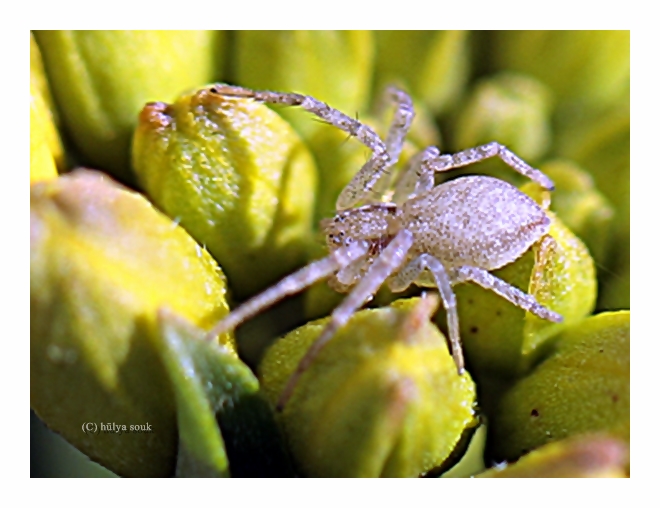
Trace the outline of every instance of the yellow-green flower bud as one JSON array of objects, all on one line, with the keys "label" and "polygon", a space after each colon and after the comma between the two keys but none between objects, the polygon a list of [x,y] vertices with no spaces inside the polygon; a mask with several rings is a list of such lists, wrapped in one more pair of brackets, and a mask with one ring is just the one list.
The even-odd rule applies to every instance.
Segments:
[{"label": "yellow-green flower bud", "polygon": [[375,31],[377,52],[376,61],[377,90],[393,83],[404,86],[434,113],[444,112],[457,104],[468,77],[469,63],[468,32],[457,30],[431,31],[400,31],[381,30]]},{"label": "yellow-green flower bud", "polygon": [[525,453],[546,443],[585,432],[605,432],[626,442],[630,441],[630,314],[628,310],[595,315],[565,330],[555,339],[553,351],[526,377],[517,382],[502,398],[490,423],[491,450],[494,460],[514,460]]},{"label": "yellow-green flower bud", "polygon": [[[551,108],[550,95],[546,87],[540,82],[527,76],[508,73],[502,73],[485,79],[476,85],[466,103],[458,113],[452,146],[456,151],[494,141],[504,144],[524,159],[531,161],[539,159],[547,151],[550,141],[550,120]],[[508,168],[504,179],[511,179],[511,172]],[[498,170],[505,170],[498,165]],[[496,175],[502,177],[504,172]]]},{"label": "yellow-green flower bud", "polygon": [[478,478],[622,478],[630,476],[626,471],[629,460],[629,447],[618,439],[614,439],[605,435],[589,434],[566,439],[545,445],[520,458],[517,462],[511,465],[504,464],[476,476]]},{"label": "yellow-green flower bud", "polygon": [[272,110],[252,100],[224,97],[214,92],[214,86],[185,94],[172,104],[150,103],[142,110],[133,145],[133,164],[140,184],[155,204],[183,226],[201,244],[205,245],[227,273],[235,295],[242,299],[269,285],[298,266],[305,263],[307,242],[311,234],[311,223],[316,185],[316,172],[312,157],[293,129]]},{"label": "yellow-green flower bud", "polygon": [[[279,418],[292,454],[300,472],[307,476],[334,477],[415,477],[448,469],[456,459],[452,452],[462,447],[478,422],[475,412],[475,387],[468,374],[459,377],[445,339],[429,320],[437,305],[437,296],[427,298],[402,301],[389,308],[362,311],[355,314],[322,349],[310,367],[303,375]],[[259,368],[260,376],[265,394],[274,405],[302,356],[318,336],[327,320],[318,320],[295,330],[274,344],[267,352]]]},{"label": "yellow-green flower bud", "polygon": [[576,234],[585,243],[597,266],[605,262],[605,257],[611,237],[611,227],[615,212],[608,199],[596,189],[592,176],[576,164],[567,160],[555,160],[543,164],[540,168],[555,184],[556,188],[551,197],[551,208],[568,228]]},{"label": "yellow-green flower bud", "polygon": [[[91,458],[120,475],[134,476],[171,475],[174,469],[177,447],[176,420],[172,389],[158,352],[157,308],[165,305],[204,330],[228,313],[225,279],[213,258],[181,228],[159,212],[142,196],[113,183],[107,176],[91,171],[79,170],[56,179],[35,184],[31,187],[30,358],[31,406],[46,424]],[[152,433],[114,433],[112,426],[149,425]],[[222,336],[222,342],[229,350],[236,350],[232,337]]]},{"label": "yellow-green flower bud", "polygon": [[[598,188],[607,196],[617,209],[629,210],[629,193],[626,189],[621,187],[626,181],[629,188],[630,170],[630,106],[627,102],[615,108],[597,115],[588,116],[580,121],[572,122],[560,131],[558,137],[558,152],[564,157],[571,159],[579,164],[592,174]],[[629,221],[629,214],[621,218]]]},{"label": "yellow-green flower bud", "polygon": [[[596,281],[593,261],[584,245],[552,212],[547,212],[551,219],[550,239],[541,241],[513,263],[493,272],[495,276],[534,296],[538,302],[563,316],[563,323],[554,323],[542,319],[517,307],[494,293],[474,284],[462,284],[455,287],[461,335],[468,363],[474,376],[481,382],[487,378],[512,379],[524,373],[536,360],[543,344],[551,337],[567,325],[580,321],[593,310],[596,296]],[[531,184],[521,189],[530,193],[539,186]]]},{"label": "yellow-green flower bud", "polygon": [[56,118],[48,84],[43,68],[41,56],[36,43],[31,33],[30,38],[30,181],[33,182],[56,177],[59,169],[64,170],[64,152],[56,124]]},{"label": "yellow-green flower bud", "polygon": [[59,119],[46,74],[44,68],[41,52],[32,32],[30,32],[30,85],[36,89],[35,94],[40,96],[46,104],[55,125],[59,127]]},{"label": "yellow-green flower bud", "polygon": [[221,44],[222,33],[213,31],[35,31],[36,38],[41,50],[51,86],[65,126],[76,146],[89,165],[110,171],[125,182],[134,179],[130,170],[130,144],[138,113],[147,101],[171,100],[185,90],[217,79],[218,54]]},{"label": "yellow-green flower bud", "polygon": [[[271,90],[285,92],[294,92],[310,95],[348,114],[364,110],[368,103],[371,88],[374,51],[373,35],[370,31],[332,30],[311,31],[299,30],[279,31],[239,31],[235,33],[234,50],[234,81],[239,85],[258,90]],[[315,122],[308,113],[297,108],[289,108],[280,112],[306,140],[321,125]]]},{"label": "yellow-green flower bud", "polygon": [[496,32],[494,57],[499,68],[526,73],[542,81],[553,89],[558,106],[563,106],[567,112],[577,104],[597,109],[605,107],[619,100],[629,93],[630,71],[630,32],[609,30],[561,30],[535,31],[508,31]]}]

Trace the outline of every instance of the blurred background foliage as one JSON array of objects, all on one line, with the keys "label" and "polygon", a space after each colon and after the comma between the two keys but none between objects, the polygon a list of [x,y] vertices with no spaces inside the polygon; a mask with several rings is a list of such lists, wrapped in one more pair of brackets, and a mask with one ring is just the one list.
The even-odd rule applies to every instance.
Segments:
[{"label": "blurred background foliage", "polygon": [[[594,259],[599,287],[596,312],[630,308],[630,34],[626,31],[190,31],[180,32],[140,31],[36,31],[31,34],[31,181],[47,180],[81,165],[105,171],[129,187],[140,189],[145,181],[130,146],[144,104],[153,101],[173,102],[184,93],[216,81],[258,89],[293,91],[311,95],[350,115],[357,115],[384,135],[390,111],[380,98],[384,87],[392,83],[403,87],[413,95],[417,116],[402,158],[432,143],[444,151],[456,151],[496,139],[548,174],[557,183],[550,208],[586,245]],[[316,183],[315,210],[295,209],[314,223],[302,235],[314,240],[308,258],[314,258],[319,242],[315,235],[318,219],[330,214],[337,194],[368,156],[367,150],[297,108],[273,108],[290,123],[306,144],[302,160],[311,155],[318,170],[308,184]],[[31,414],[31,476],[105,476],[111,474],[53,435]],[[488,161],[451,174],[451,178],[467,172],[489,173],[521,185],[525,181],[497,162]],[[253,349],[239,350],[251,366],[257,363],[264,345],[257,342]],[[252,294],[270,283],[266,280],[249,290]],[[264,322],[276,329],[269,317]]]}]

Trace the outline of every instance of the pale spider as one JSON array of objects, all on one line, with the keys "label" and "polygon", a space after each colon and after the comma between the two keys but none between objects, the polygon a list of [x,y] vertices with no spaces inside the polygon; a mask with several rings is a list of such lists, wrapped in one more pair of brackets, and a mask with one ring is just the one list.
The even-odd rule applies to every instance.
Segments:
[{"label": "pale spider", "polygon": [[453,285],[469,281],[491,290],[515,305],[546,320],[561,322],[561,316],[538,303],[534,297],[488,273],[514,261],[548,233],[550,220],[542,207],[509,183],[488,176],[467,176],[434,186],[434,174],[497,156],[515,170],[549,190],[554,188],[552,181],[540,171],[533,168],[501,144],[493,142],[453,154],[441,154],[437,148],[429,147],[413,157],[401,172],[389,198],[383,197],[390,184],[390,168],[397,162],[414,115],[411,98],[404,91],[391,87],[386,92],[397,107],[385,143],[371,128],[315,99],[301,94],[251,90],[227,85],[216,85],[210,89],[212,93],[239,98],[248,98],[267,103],[299,106],[355,137],[372,151],[372,156],[339,195],[334,218],[322,221],[330,253],[327,257],[309,264],[236,308],[208,333],[209,340],[230,330],[284,297],[301,291],[322,278],[331,277],[330,283],[337,291],[350,293],[332,313],[330,320],[299,363],[280,396],[277,407],[281,410],[292,394],[298,380],[320,350],[360,307],[367,303],[386,280],[392,292],[400,292],[412,284],[437,287],[447,315],[447,323],[452,354],[460,374],[465,370],[459,334],[459,324]]}]

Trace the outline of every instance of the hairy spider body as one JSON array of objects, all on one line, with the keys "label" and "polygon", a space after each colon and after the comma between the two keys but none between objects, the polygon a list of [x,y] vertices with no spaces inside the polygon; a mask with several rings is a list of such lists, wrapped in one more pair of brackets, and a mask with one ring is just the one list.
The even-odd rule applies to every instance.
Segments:
[{"label": "hairy spider body", "polygon": [[370,249],[365,259],[365,265],[377,257],[401,229],[406,229],[414,235],[414,242],[405,260],[410,260],[426,252],[441,261],[446,269],[456,268],[466,265],[478,266],[489,271],[502,267],[516,259],[548,232],[550,221],[544,210],[530,198],[508,183],[495,178],[484,176],[467,176],[444,183],[398,206],[391,203],[375,204],[348,210],[323,223],[330,252],[342,246],[347,246],[357,239],[368,240]]},{"label": "hairy spider body", "polygon": [[483,176],[466,176],[435,186],[434,174],[495,157],[547,189],[554,189],[551,180],[539,170],[533,168],[505,147],[495,142],[452,154],[441,154],[437,148],[429,147],[412,158],[396,179],[391,200],[386,202],[383,196],[389,185],[389,168],[396,163],[414,114],[410,97],[400,90],[391,88],[386,91],[397,107],[385,143],[369,127],[311,97],[293,93],[263,92],[217,84],[210,91],[228,96],[253,99],[276,104],[298,105],[354,136],[372,150],[372,156],[338,197],[336,217],[322,222],[330,255],[304,267],[238,307],[209,332],[209,339],[234,328],[278,300],[305,289],[318,280],[327,277],[332,288],[349,294],[332,313],[329,322],[301,360],[279,399],[278,409],[282,409],[293,392],[299,377],[307,369],[318,352],[344,323],[386,282],[393,292],[403,291],[411,284],[437,288],[446,311],[451,350],[459,372],[464,371],[455,296],[452,287],[462,282],[473,282],[493,291],[515,305],[544,319],[559,322],[563,317],[538,303],[535,298],[489,273],[516,260],[534,244],[547,239],[550,221],[543,208],[515,187],[499,179]]}]

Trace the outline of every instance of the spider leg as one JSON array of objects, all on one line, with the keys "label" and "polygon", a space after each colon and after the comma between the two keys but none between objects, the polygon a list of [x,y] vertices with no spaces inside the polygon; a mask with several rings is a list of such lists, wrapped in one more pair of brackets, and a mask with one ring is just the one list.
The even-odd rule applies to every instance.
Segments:
[{"label": "spider leg", "polygon": [[458,152],[454,154],[448,154],[440,155],[432,164],[434,171],[441,172],[468,165],[493,157],[498,157],[517,172],[529,178],[549,190],[554,190],[554,185],[551,179],[539,170],[532,167],[503,145],[496,142],[492,142],[486,144]]},{"label": "spider leg", "polygon": [[405,138],[411,126],[415,114],[411,97],[408,94],[394,86],[389,86],[386,89],[381,102],[394,103],[395,107],[395,111],[390,125],[385,143],[387,152],[390,158],[387,166],[383,167],[380,177],[374,187],[372,192],[379,202],[381,195],[390,188],[391,172],[387,170],[398,162],[403,147]]},{"label": "spider leg", "polygon": [[[344,131],[358,140],[372,151],[372,156],[344,189],[338,198],[337,205],[338,210],[350,208],[365,197],[373,188],[377,182],[390,165],[390,157],[387,146],[376,133],[370,127],[347,115],[310,96],[294,93],[286,93],[270,91],[257,91],[235,86],[217,84],[211,88],[211,92],[226,96],[244,98],[251,98],[264,103],[295,106],[299,106],[330,124]],[[395,115],[395,122],[404,123],[407,109],[412,110],[411,99],[401,91],[396,99],[401,101],[398,115]],[[396,148],[398,137],[397,131],[393,134],[391,139],[392,147]]]},{"label": "spider leg", "polygon": [[433,146],[431,146],[411,157],[406,166],[400,173],[396,183],[394,195],[392,199],[394,203],[401,204],[408,200],[433,188],[434,186],[434,174],[435,170],[432,164],[440,155],[439,149]]},{"label": "spider leg", "polygon": [[393,292],[401,292],[418,279],[424,270],[428,269],[433,276],[447,314],[447,323],[452,355],[460,375],[464,372],[464,360],[460,338],[456,298],[452,288],[451,280],[447,271],[444,266],[438,259],[424,252],[396,273],[389,281],[389,286]]},{"label": "spider leg", "polygon": [[408,230],[401,230],[374,261],[366,274],[357,284],[344,300],[333,312],[329,321],[316,340],[308,350],[287,382],[277,404],[277,410],[281,411],[291,396],[301,375],[307,370],[321,349],[349,319],[378,289],[389,276],[399,268],[406,258],[408,252],[413,243],[413,236]]},{"label": "spider leg", "polygon": [[532,313],[541,318],[554,322],[560,322],[563,320],[562,316],[540,304],[533,296],[524,292],[517,288],[494,276],[487,271],[478,267],[468,266],[462,266],[453,273],[452,282],[454,285],[459,283],[468,282],[473,282],[487,289],[491,290],[516,306]]},{"label": "spider leg", "polygon": [[[401,173],[396,184],[393,200],[396,204],[400,204],[433,188],[433,175],[437,172],[447,171],[494,157],[498,157],[520,174],[529,178],[548,190],[554,190],[554,184],[544,173],[532,167],[506,147],[496,142],[493,142],[451,154],[440,155],[440,151],[432,145],[411,158],[406,167]],[[549,196],[544,201],[544,210],[549,207]]]},{"label": "spider leg", "polygon": [[367,242],[360,241],[334,251],[328,256],[312,263],[289,275],[276,284],[250,299],[235,309],[212,328],[206,335],[207,340],[213,340],[221,334],[233,329],[248,319],[254,316],[264,309],[287,296],[297,293],[310,286],[317,281],[331,275],[335,272],[357,261],[367,253],[369,248]]},{"label": "spider leg", "polygon": [[[451,154],[441,154],[438,148],[431,146],[413,156],[400,174],[395,186],[395,191],[392,200],[395,204],[400,204],[434,188],[434,173],[448,171],[452,169],[468,165],[497,156],[516,171],[536,182],[548,190],[554,190],[554,184],[545,174],[529,165],[504,146],[495,142]],[[550,203],[550,197],[548,192],[544,190],[542,208],[548,210]]]},{"label": "spider leg", "polygon": [[390,125],[386,141],[386,145],[387,151],[390,157],[390,163],[395,165],[398,160],[403,147],[404,140],[411,126],[415,114],[411,97],[405,92],[393,86],[389,86],[385,92],[385,97],[394,103],[396,108],[393,119]]}]

